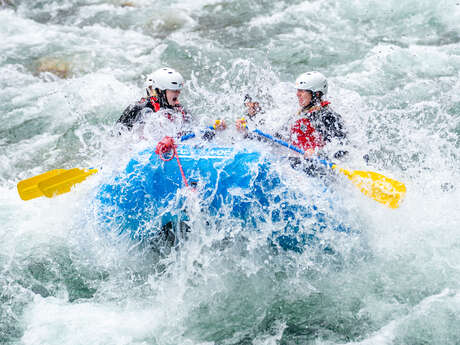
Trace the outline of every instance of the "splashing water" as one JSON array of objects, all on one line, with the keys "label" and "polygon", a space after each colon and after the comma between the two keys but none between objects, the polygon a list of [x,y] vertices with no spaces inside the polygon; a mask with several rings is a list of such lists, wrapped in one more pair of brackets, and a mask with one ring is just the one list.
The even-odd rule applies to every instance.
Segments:
[{"label": "splashing water", "polygon": [[[212,1],[208,0],[173,2],[98,0],[60,1],[0,0],[0,169],[0,343],[11,344],[449,344],[457,343],[460,308],[459,202],[460,91],[460,5],[455,1],[330,1]],[[231,124],[243,114],[243,96],[249,92],[266,110],[266,129],[274,131],[297,107],[292,84],[298,74],[310,70],[322,71],[329,79],[329,101],[342,116],[349,131],[352,149],[348,167],[377,171],[404,182],[409,190],[401,208],[392,211],[368,199],[344,181],[332,195],[342,209],[333,216],[347,214],[358,237],[325,232],[333,251],[314,246],[303,252],[279,251],[267,244],[268,224],[249,233],[243,224],[230,217],[204,217],[197,198],[187,199],[192,231],[179,248],[160,254],[138,243],[104,233],[91,210],[95,190],[140,151],[154,144],[114,138],[109,134],[124,108],[143,95],[143,76],[164,65],[176,68],[188,80],[180,99],[204,128],[218,118]],[[16,182],[54,168],[103,167],[101,173],[77,186],[72,192],[52,199],[19,200]],[[299,185],[298,174],[286,177],[287,187],[307,191],[309,186]],[[216,138],[216,145],[226,145],[235,133],[230,130]],[[239,142],[235,146],[259,150],[261,143]]]}]

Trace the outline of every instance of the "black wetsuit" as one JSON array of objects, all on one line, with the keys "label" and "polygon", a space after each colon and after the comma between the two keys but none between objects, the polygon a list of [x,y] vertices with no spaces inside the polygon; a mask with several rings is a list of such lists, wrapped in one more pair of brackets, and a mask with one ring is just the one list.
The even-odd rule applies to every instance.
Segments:
[{"label": "black wetsuit", "polygon": [[[150,100],[142,98],[140,101],[130,105],[123,111],[123,113],[117,122],[123,125],[130,130],[133,128],[134,124],[138,123],[142,123],[145,117],[146,113],[151,112],[156,112],[154,106]],[[150,108],[150,111],[146,110]]]},{"label": "black wetsuit", "polygon": [[[314,105],[305,107],[299,112],[298,117],[308,119],[316,132],[320,134],[322,140],[325,144],[335,142],[341,145],[345,145],[347,142],[347,135],[341,115],[329,108],[329,102],[323,102],[319,105]],[[314,158],[308,158],[303,160],[298,157],[290,157],[291,167],[300,168],[306,172],[309,176],[323,176],[328,175],[329,169],[324,166]],[[343,150],[339,150],[333,154],[333,159],[339,159],[347,155],[349,151]],[[328,160],[329,157],[320,155],[319,158]]]},{"label": "black wetsuit", "polygon": [[132,129],[134,125],[139,123],[143,123],[146,117],[153,113],[157,112],[163,109],[166,110],[170,110],[170,112],[166,111],[165,116],[172,121],[175,119],[176,115],[182,116],[182,120],[185,124],[191,121],[189,114],[181,107],[170,107],[172,106],[162,104],[161,98],[153,97],[148,98],[143,98],[139,101],[135,103],[130,105],[126,108],[121,116],[117,122],[123,125],[130,130]]},{"label": "black wetsuit", "polygon": [[[300,116],[308,118],[315,129],[318,132],[325,143],[329,143],[335,140],[338,144],[343,145],[347,143],[347,136],[341,115],[329,108],[329,102],[322,102],[320,107],[303,108]],[[336,159],[341,158],[349,152],[342,150],[341,149],[332,156]]]}]

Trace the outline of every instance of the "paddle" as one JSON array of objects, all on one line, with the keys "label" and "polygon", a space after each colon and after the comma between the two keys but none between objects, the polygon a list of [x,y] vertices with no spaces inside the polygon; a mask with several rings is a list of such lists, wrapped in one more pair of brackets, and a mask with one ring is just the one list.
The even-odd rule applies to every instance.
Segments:
[{"label": "paddle", "polygon": [[[97,172],[97,169],[91,169],[87,170],[75,168],[73,169],[55,169],[27,179],[20,181],[17,185],[18,192],[22,200],[26,201],[32,199],[43,196],[50,198],[62,194],[69,192],[74,185],[83,181],[89,176]],[[194,132],[181,137],[180,141],[182,142],[195,137]],[[209,129],[215,129],[211,126],[206,128]]]},{"label": "paddle", "polygon": [[27,179],[20,181],[17,185],[18,192],[22,200],[26,201],[38,197],[43,196],[43,193],[38,186],[39,183],[62,173],[66,171],[66,169],[55,169]]},{"label": "paddle", "polygon": [[50,198],[55,196],[69,192],[74,185],[79,183],[85,180],[89,176],[95,173],[97,173],[98,169],[90,169],[86,170],[75,168],[66,171],[58,175],[49,178],[45,180],[38,183],[38,187],[46,197]]},{"label": "paddle", "polygon": [[[394,209],[398,208],[406,192],[406,188],[404,184],[395,180],[375,172],[367,171],[349,171],[339,167],[335,164],[322,159],[317,159],[321,164],[338,171],[348,177],[352,182],[362,193],[380,203]],[[299,153],[303,155],[305,152],[297,147],[256,129],[256,130],[251,131],[257,134]]]},{"label": "paddle", "polygon": [[17,185],[18,192],[22,200],[26,201],[32,199],[43,196],[49,197],[50,198],[54,196],[69,192],[72,186],[83,181],[89,176],[97,172],[97,169],[92,169],[86,170],[75,168],[73,169],[55,169],[27,179],[20,181]]}]

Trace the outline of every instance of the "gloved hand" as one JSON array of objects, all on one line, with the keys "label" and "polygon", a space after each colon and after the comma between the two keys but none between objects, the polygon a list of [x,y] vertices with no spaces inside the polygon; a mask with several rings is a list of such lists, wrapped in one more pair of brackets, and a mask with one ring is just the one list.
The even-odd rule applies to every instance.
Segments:
[{"label": "gloved hand", "polygon": [[222,130],[226,129],[226,124],[224,120],[216,120],[213,126],[214,130]]},{"label": "gloved hand", "polygon": [[246,131],[247,129],[247,120],[243,117],[241,118],[236,120],[236,127],[238,131]]},{"label": "gloved hand", "polygon": [[254,101],[254,103],[252,99],[247,93],[245,96],[244,102],[243,102],[247,109],[247,114],[251,119],[257,114],[262,111],[262,109],[259,103],[260,102]]}]

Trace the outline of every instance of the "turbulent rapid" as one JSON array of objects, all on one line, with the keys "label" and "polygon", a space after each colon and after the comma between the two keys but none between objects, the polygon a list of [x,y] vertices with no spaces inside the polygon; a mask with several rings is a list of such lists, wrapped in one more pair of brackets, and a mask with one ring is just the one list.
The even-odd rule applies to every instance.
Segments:
[{"label": "turbulent rapid", "polygon": [[[455,0],[427,1],[343,1],[203,0],[175,2],[138,0],[0,0],[0,285],[0,344],[203,344],[457,344],[460,338],[460,195],[460,4]],[[175,68],[187,80],[180,100],[202,129],[221,118],[228,124],[227,130],[216,134],[214,145],[284,156],[286,151],[267,142],[242,140],[233,124],[244,114],[243,97],[249,93],[264,108],[264,132],[274,133],[298,108],[293,82],[300,73],[316,70],[328,77],[329,85],[328,101],[343,118],[349,137],[347,168],[374,171],[404,182],[408,192],[399,209],[390,209],[368,198],[339,175],[327,193],[297,172],[290,173],[282,161],[271,163],[276,171],[284,174],[284,188],[298,192],[292,201],[322,209],[332,200],[332,218],[352,231],[334,232],[325,226],[317,243],[301,251],[284,250],[266,240],[275,230],[270,222],[250,224],[236,221],[224,207],[218,216],[204,212],[199,198],[191,192],[186,202],[190,232],[177,246],[154,249],[150,245],[121,236],[118,224],[102,224],[95,202],[100,186],[119,174],[137,153],[156,146],[158,123],[148,122],[144,141],[133,135],[116,136],[115,123],[125,108],[144,95],[144,79],[150,72],[165,66]],[[98,168],[100,172],[77,185],[71,192],[53,198],[19,199],[17,182],[55,168]],[[309,218],[295,218],[308,226]]]}]

